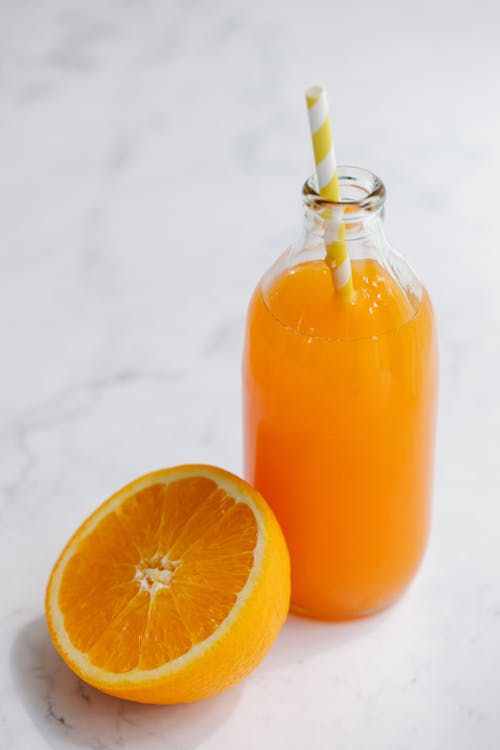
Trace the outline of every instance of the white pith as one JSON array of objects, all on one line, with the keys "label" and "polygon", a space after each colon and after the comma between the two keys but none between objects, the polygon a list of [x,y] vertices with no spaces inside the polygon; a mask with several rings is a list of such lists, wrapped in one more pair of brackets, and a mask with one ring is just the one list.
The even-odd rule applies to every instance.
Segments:
[{"label": "white pith", "polygon": [[153,597],[159,591],[164,588],[170,588],[175,571],[182,562],[178,560],[170,560],[168,555],[161,556],[157,552],[148,563],[142,561],[136,566],[136,570],[134,578],[139,582],[139,591],[147,591]]}]

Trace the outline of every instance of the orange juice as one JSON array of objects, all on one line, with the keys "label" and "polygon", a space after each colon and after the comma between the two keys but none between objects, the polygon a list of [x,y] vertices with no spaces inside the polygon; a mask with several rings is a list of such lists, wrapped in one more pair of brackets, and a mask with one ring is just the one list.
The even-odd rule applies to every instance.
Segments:
[{"label": "orange juice", "polygon": [[277,515],[288,543],[292,564],[292,607],[296,612],[327,619],[347,619],[375,612],[395,600],[409,584],[422,558],[429,530],[437,377],[437,351],[434,318],[430,300],[424,289],[418,297],[411,297],[384,261],[373,258],[354,258],[351,265],[356,296],[352,303],[341,302],[333,292],[329,269],[321,259],[311,259],[280,271],[268,284],[261,283],[254,293],[248,312],[243,371],[245,477],[262,493]]}]

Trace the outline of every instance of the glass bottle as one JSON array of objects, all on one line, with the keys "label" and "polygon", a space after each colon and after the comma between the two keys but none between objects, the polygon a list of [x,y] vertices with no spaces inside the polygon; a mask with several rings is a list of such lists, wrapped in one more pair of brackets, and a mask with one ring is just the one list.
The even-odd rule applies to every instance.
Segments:
[{"label": "glass bottle", "polygon": [[[432,484],[438,363],[434,314],[427,292],[405,260],[388,245],[383,232],[384,186],[374,174],[355,167],[338,167],[341,202],[329,202],[318,194],[314,177],[303,186],[304,224],[301,240],[286,251],[264,275],[254,293],[248,309],[243,365],[244,450],[245,478],[265,496],[282,526],[290,551],[292,566],[292,611],[316,618],[349,619],[374,613],[397,599],[410,583],[421,561],[428,537]],[[335,293],[325,258],[325,218],[326,212],[341,216],[350,255],[355,295],[351,302],[342,301]]]}]

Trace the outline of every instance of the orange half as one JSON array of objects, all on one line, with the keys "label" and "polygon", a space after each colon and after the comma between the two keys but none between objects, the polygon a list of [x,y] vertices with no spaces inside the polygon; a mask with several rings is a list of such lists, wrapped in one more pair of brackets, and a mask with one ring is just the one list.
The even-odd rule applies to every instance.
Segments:
[{"label": "orange half", "polygon": [[116,493],[91,515],[68,542],[52,571],[46,594],[46,615],[51,637],[62,658],[80,677],[103,692],[141,702],[174,703],[200,699],[237,683],[258,664],[274,641],[286,617],[290,593],[289,557],[284,539],[274,515],[257,491],[237,477],[213,466],[191,465],[162,470],[139,478]]}]

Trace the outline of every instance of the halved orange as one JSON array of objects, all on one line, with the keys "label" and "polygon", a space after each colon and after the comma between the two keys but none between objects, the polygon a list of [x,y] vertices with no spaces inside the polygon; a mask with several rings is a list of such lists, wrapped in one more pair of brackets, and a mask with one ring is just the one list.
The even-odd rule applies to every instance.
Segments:
[{"label": "halved orange", "polygon": [[172,703],[192,701],[217,693],[241,680],[259,663],[275,639],[287,615],[290,593],[290,565],[285,541],[273,513],[256,490],[238,477],[212,466],[187,465],[158,471],[140,478],[118,491],[88,518],[69,541],[55,565],[46,590],[46,613],[49,630],[56,649],[74,672],[101,691],[137,702]]}]

